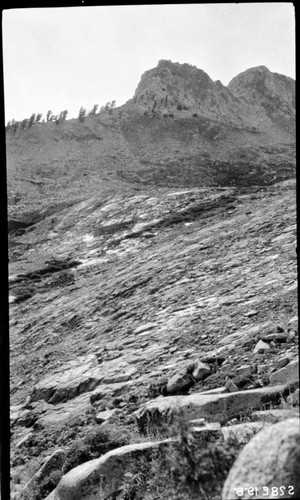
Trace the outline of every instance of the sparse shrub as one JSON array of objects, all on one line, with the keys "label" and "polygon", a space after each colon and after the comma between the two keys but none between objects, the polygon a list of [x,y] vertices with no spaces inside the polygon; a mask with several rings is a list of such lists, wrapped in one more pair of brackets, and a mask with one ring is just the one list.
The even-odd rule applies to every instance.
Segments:
[{"label": "sparse shrub", "polygon": [[87,432],[84,438],[77,438],[72,444],[66,456],[63,470],[64,474],[81,463],[97,458],[111,450],[125,445],[129,443],[129,433],[117,427],[110,426],[112,427],[105,429],[95,428]]},{"label": "sparse shrub", "polygon": [[40,112],[38,115],[37,113],[36,120],[35,118],[36,122],[40,122],[41,118],[42,118],[42,114]]},{"label": "sparse shrub", "polygon": [[21,123],[21,129],[25,129],[27,127],[28,121],[27,119],[23,119]]},{"label": "sparse shrub", "polygon": [[122,487],[122,500],[128,500],[184,500],[209,500],[220,498],[223,485],[230,469],[242,446],[234,438],[224,443],[220,440],[209,444],[203,443],[198,439],[192,438],[189,432],[187,423],[181,418],[172,429],[175,435],[180,434],[180,441],[177,445],[171,444],[160,450],[153,451],[150,460],[142,457],[129,474],[125,475]]},{"label": "sparse shrub", "polygon": [[52,113],[52,112],[53,111],[49,110],[46,115],[46,118],[47,122],[51,121],[50,116],[51,118]]}]

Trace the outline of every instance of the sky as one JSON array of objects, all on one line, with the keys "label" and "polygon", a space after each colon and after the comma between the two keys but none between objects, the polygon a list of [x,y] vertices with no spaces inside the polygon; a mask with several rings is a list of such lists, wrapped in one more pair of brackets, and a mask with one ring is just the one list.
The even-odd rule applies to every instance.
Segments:
[{"label": "sky", "polygon": [[220,80],[225,86],[237,74],[251,67],[264,65],[271,71],[295,78],[295,14],[292,2],[261,3],[128,5],[116,6],[92,6],[66,7],[9,9],[3,10],[2,23],[5,121],[26,119],[33,113],[42,113],[44,118],[49,109],[56,115],[67,108],[68,118],[77,117],[81,106],[89,110],[96,104],[103,105],[114,100],[119,107],[133,96],[142,74],[146,71],[157,66],[158,61],[162,59],[191,64],[203,70],[214,80]]}]

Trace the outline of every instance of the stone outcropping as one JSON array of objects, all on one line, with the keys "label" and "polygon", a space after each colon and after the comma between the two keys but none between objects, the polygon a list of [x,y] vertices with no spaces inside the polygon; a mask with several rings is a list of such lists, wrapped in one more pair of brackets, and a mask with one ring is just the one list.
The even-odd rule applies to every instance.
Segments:
[{"label": "stone outcropping", "polygon": [[172,443],[176,443],[176,440],[168,439],[162,441],[132,444],[111,451],[98,459],[96,459],[85,463],[73,469],[61,479],[52,497],[56,500],[94,500],[101,497],[104,500],[111,494],[116,492],[121,485],[125,472],[133,467],[133,462],[138,461],[141,456],[150,456],[153,451],[158,449],[162,449]]},{"label": "stone outcropping", "polygon": [[271,387],[267,387],[259,389],[249,390],[220,394],[193,394],[185,396],[176,396],[160,397],[144,404],[136,413],[137,424],[141,432],[146,434],[152,429],[156,427],[161,427],[166,423],[176,422],[176,418],[182,418],[188,420],[204,417],[205,419],[220,420],[228,420],[239,415],[259,408],[270,401],[275,402],[280,400],[284,386]]},{"label": "stone outcropping", "polygon": [[235,463],[231,469],[223,488],[222,500],[261,498],[299,498],[300,494],[300,434],[299,419],[293,418],[264,428],[243,448]]}]

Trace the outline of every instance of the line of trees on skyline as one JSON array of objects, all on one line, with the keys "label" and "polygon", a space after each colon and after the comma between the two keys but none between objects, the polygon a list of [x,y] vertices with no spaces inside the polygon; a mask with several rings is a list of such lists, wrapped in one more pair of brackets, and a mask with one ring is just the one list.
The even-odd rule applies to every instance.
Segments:
[{"label": "line of trees on skyline", "polygon": [[[63,122],[67,119],[68,112],[67,110],[61,111],[59,115],[54,115],[50,109],[46,114],[46,120],[44,119],[42,120],[42,114],[40,113],[37,114],[33,113],[30,118],[26,118],[20,121],[17,121],[14,119],[8,121],[6,127],[6,131],[11,131],[15,134],[18,129],[23,130],[27,128],[30,129],[35,123],[46,122],[44,121],[54,123],[57,125]],[[88,112],[86,108],[82,107],[80,108],[78,116],[78,120],[82,123],[87,116],[94,116],[101,113],[106,112],[112,114],[114,109],[116,105],[116,101],[114,100],[110,102],[107,102],[105,106],[101,106],[99,110],[99,104],[95,104],[92,109]]]}]

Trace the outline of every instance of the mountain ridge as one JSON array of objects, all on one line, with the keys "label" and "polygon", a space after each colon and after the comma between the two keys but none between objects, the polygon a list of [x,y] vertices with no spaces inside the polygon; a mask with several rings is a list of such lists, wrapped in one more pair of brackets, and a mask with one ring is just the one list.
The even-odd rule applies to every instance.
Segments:
[{"label": "mountain ridge", "polygon": [[204,71],[194,66],[160,60],[156,68],[150,69],[142,75],[132,99],[118,108],[102,111],[95,115],[85,117],[84,121],[73,119],[60,122],[35,123],[29,128],[7,131],[6,140],[9,216],[19,217],[23,212],[46,208],[49,201],[60,204],[65,197],[71,199],[95,194],[117,192],[120,187],[124,191],[188,187],[267,185],[295,177],[295,137],[294,128],[295,104],[294,85],[292,79],[269,71],[266,67],[251,68],[233,78],[226,88],[219,81],[214,82]]}]

